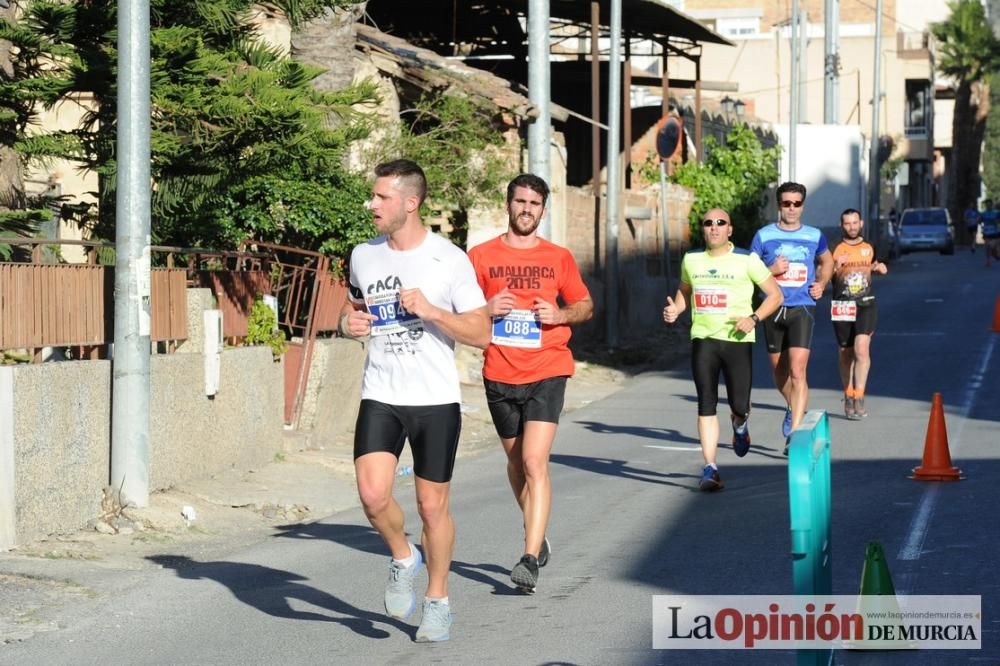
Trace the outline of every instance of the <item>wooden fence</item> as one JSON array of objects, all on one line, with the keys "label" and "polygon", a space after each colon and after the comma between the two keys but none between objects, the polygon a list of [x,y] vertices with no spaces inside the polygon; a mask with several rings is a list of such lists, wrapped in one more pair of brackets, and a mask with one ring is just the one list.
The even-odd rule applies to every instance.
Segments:
[{"label": "wooden fence", "polygon": [[[82,264],[42,264],[0,263],[0,349],[39,349],[43,347],[91,347],[105,345],[113,340],[113,311],[114,267]],[[185,269],[153,269],[151,277],[151,340],[158,342],[184,340],[187,336],[186,275]]]}]

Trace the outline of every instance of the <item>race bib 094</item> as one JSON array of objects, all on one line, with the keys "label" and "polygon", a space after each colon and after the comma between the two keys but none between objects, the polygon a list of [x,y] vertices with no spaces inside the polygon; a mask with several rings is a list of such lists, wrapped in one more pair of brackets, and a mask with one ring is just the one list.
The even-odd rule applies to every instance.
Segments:
[{"label": "race bib 094", "polygon": [[402,307],[398,292],[387,292],[366,297],[366,305],[369,312],[377,318],[371,322],[371,336],[389,335],[406,331],[422,326],[420,318]]}]

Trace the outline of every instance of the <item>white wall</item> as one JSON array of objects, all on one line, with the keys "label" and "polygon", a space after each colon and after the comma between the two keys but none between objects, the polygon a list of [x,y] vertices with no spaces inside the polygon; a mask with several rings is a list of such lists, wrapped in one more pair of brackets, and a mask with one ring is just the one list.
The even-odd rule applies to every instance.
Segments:
[{"label": "white wall", "polygon": [[[849,207],[864,211],[867,167],[867,145],[859,128],[854,126],[816,125],[799,125],[796,138],[796,171],[794,180],[807,187],[807,199],[803,223],[825,228],[838,228],[840,212]],[[780,170],[782,183],[788,179],[788,147],[789,125],[775,125],[774,129],[780,140],[783,150]],[[773,198],[769,203],[769,215],[772,220],[778,219]]]}]

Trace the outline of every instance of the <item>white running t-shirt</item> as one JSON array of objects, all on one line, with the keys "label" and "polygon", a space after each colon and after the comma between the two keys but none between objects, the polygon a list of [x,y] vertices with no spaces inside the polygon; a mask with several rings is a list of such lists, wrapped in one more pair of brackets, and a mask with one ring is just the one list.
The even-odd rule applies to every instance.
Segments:
[{"label": "white running t-shirt", "polygon": [[459,378],[454,359],[454,340],[432,323],[425,322],[399,307],[399,289],[419,288],[430,303],[445,310],[462,313],[484,306],[486,301],[476,279],[471,262],[463,251],[437,234],[429,232],[420,247],[405,251],[391,250],[384,235],[355,247],[350,258],[350,299],[378,317],[373,323],[364,372],[361,397],[399,406],[448,404],[460,402]]}]

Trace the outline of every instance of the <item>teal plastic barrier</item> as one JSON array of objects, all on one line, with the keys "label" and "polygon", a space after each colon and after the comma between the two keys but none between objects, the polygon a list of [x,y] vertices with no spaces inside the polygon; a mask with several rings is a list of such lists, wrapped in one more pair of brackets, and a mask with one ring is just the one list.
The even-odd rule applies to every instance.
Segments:
[{"label": "teal plastic barrier", "polygon": [[[788,473],[790,506],[791,552],[793,564],[793,587],[795,595],[832,595],[832,560],[830,530],[831,506],[830,441],[829,421],[826,411],[810,411],[796,430],[792,432],[788,455]],[[798,650],[796,663],[802,666],[832,663],[832,650]]]}]

